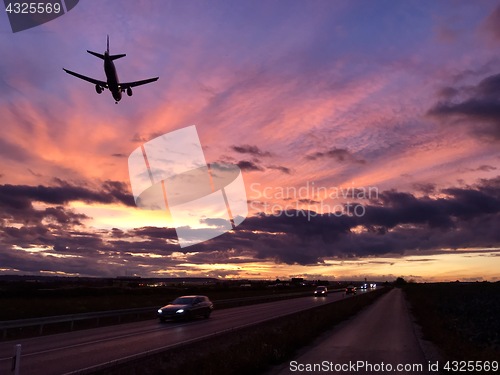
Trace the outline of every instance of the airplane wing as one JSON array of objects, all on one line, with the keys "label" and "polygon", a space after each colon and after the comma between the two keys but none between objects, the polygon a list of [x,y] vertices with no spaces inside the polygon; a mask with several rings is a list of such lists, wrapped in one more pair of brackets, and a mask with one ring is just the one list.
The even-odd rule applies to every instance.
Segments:
[{"label": "airplane wing", "polygon": [[146,84],[157,81],[160,78],[158,77],[154,77],[156,78],[152,78],[144,80],[132,82],[125,83],[121,83],[119,84],[121,88],[125,90],[130,87],[134,87]]},{"label": "airplane wing", "polygon": [[91,78],[71,71],[63,68],[64,71],[69,74],[81,79],[102,87],[103,88],[108,88],[108,86],[107,82],[102,81]]}]

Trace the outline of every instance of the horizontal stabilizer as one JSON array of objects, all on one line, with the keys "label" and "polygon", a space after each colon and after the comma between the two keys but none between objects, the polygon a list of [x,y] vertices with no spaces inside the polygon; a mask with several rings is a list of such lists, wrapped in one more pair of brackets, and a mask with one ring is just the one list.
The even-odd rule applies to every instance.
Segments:
[{"label": "horizontal stabilizer", "polygon": [[104,60],[105,59],[104,55],[91,51],[87,50],[87,52],[95,56]]},{"label": "horizontal stabilizer", "polygon": [[117,55],[111,55],[109,56],[111,60],[115,60],[126,56],[126,54],[119,54]]}]

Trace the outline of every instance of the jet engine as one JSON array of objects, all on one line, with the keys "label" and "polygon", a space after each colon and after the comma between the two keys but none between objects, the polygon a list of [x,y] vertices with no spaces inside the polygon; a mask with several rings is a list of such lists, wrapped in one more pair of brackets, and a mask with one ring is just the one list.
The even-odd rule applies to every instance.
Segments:
[{"label": "jet engine", "polygon": [[132,96],[133,94],[131,87],[128,87],[126,91],[128,96]]},{"label": "jet engine", "polygon": [[96,84],[95,89],[98,94],[101,94],[103,90],[101,86],[97,85]]}]

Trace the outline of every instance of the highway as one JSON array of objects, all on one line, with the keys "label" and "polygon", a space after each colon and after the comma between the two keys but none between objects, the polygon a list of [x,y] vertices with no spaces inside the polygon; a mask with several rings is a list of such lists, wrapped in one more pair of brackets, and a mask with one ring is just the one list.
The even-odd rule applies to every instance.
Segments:
[{"label": "highway", "polygon": [[305,297],[253,305],[221,310],[215,309],[210,319],[200,319],[187,322],[173,322],[161,323],[157,320],[151,320],[39,337],[2,342],[0,344],[0,374],[8,374],[10,371],[13,348],[16,344],[22,344],[21,367],[21,374],[40,375],[57,375],[79,370],[153,350],[174,345],[216,333],[241,327],[335,301],[344,298],[343,293],[332,293],[325,297]]}]

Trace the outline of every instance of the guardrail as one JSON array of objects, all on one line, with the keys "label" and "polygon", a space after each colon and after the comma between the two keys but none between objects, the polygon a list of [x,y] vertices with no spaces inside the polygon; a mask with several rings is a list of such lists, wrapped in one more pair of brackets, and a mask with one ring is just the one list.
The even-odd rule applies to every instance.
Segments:
[{"label": "guardrail", "polygon": [[119,310],[113,310],[98,312],[73,314],[47,317],[4,321],[0,322],[0,328],[3,333],[2,338],[6,338],[8,329],[15,329],[35,326],[39,326],[39,335],[43,334],[44,325],[70,322],[70,330],[73,330],[75,321],[90,320],[95,319],[97,320],[96,325],[99,326],[99,319],[106,317],[118,317],[119,323],[122,316],[135,314],[140,315],[152,311],[156,311],[149,308],[139,308]]},{"label": "guardrail", "polygon": [[[45,317],[4,321],[0,321],[0,329],[2,332],[2,339],[6,340],[8,330],[12,330],[26,327],[35,327],[39,325],[38,334],[42,336],[45,326],[52,324],[70,323],[69,330],[73,330],[76,321],[92,320],[96,319],[96,326],[99,326],[101,318],[109,318],[116,317],[119,324],[124,316],[137,315],[136,320],[142,315],[147,315],[151,317],[156,316],[157,306],[137,308],[86,313],[71,314],[67,315]],[[311,291],[299,293],[287,293],[271,295],[248,297],[220,300],[214,300],[213,303],[217,309],[226,308],[273,301],[306,296],[311,296]],[[343,289],[331,290],[329,292],[337,292],[345,290]]]}]

